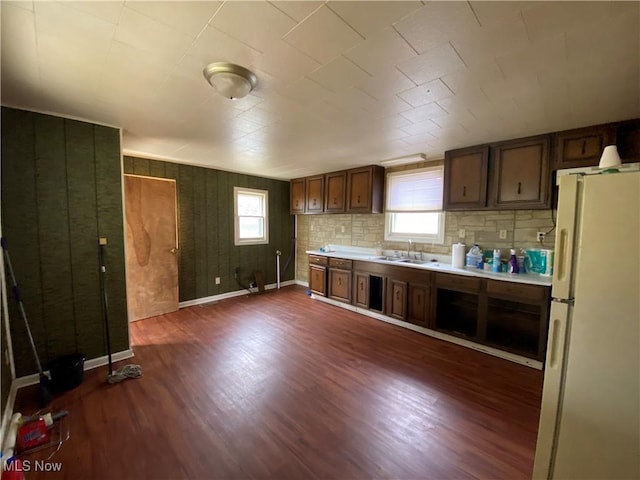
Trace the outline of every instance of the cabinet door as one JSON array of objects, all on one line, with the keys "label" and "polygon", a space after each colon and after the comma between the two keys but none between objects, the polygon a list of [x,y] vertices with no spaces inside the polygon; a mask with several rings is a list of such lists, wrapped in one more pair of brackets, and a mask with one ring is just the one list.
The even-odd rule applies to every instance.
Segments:
[{"label": "cabinet door", "polygon": [[430,305],[430,288],[428,285],[409,283],[408,300],[408,311],[407,320],[412,323],[425,327],[428,325],[429,317],[428,313]]},{"label": "cabinet door", "polygon": [[351,271],[331,268],[329,271],[329,298],[330,298],[348,303],[351,303]]},{"label": "cabinet door", "polygon": [[549,136],[543,136],[511,142],[505,142],[492,148],[492,168],[493,172],[491,189],[492,195],[490,206],[503,209],[538,209],[550,207]]},{"label": "cabinet door", "polygon": [[347,204],[346,208],[348,213],[381,213],[383,209],[384,175],[384,168],[377,166],[368,166],[347,171]]},{"label": "cabinet door", "polygon": [[634,120],[626,121],[619,124],[616,129],[616,144],[618,148],[619,154],[623,163],[634,162],[640,162],[640,119],[636,119]]},{"label": "cabinet door", "polygon": [[290,181],[290,214],[303,214],[305,211],[305,179],[296,179]]},{"label": "cabinet door", "polygon": [[324,206],[324,175],[323,175],[306,178],[306,207],[305,209],[306,213],[322,213]]},{"label": "cabinet door", "polygon": [[353,297],[353,301],[354,305],[360,307],[365,308],[369,308],[369,274],[358,272],[354,274],[355,281]]},{"label": "cabinet door", "polygon": [[489,150],[489,146],[481,146],[449,151],[445,152],[444,185],[444,210],[469,210],[485,208],[487,203],[487,189]]},{"label": "cabinet door", "polygon": [[388,284],[388,298],[387,302],[388,308],[387,315],[402,320],[406,319],[407,289],[407,283],[405,282],[391,279]]},{"label": "cabinet door", "polygon": [[327,174],[325,178],[326,185],[325,204],[325,212],[337,213],[341,213],[345,211],[345,204],[346,172],[337,172],[333,173]]},{"label": "cabinet door", "polygon": [[326,267],[314,265],[309,265],[309,288],[312,292],[322,296],[326,296]]},{"label": "cabinet door", "polygon": [[609,125],[601,125],[599,126],[571,130],[558,133],[554,135],[554,168],[559,169],[592,166],[597,166],[605,146],[615,143],[615,132],[613,127]]}]

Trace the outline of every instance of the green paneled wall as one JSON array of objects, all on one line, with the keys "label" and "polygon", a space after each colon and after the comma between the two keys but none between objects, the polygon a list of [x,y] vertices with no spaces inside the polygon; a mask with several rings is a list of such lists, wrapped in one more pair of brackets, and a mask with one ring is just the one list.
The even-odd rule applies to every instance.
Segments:
[{"label": "green paneled wall", "polygon": [[[7,242],[32,331],[43,365],[59,356],[78,351],[92,358],[106,355],[99,274],[98,237],[107,237],[106,258],[112,348],[114,352],[129,348],[125,281],[121,173],[120,134],[117,129],[46,115],[2,107],[2,230]],[[17,376],[21,376],[37,372],[23,324],[14,300],[9,299],[10,320]]]},{"label": "green paneled wall", "polygon": [[[233,173],[205,168],[124,156],[124,173],[175,179],[177,184],[179,252],[178,258],[180,302],[242,289],[234,280],[234,269],[239,266],[241,281],[246,284],[253,279],[254,271],[263,271],[265,283],[276,283],[275,250],[282,251],[281,264],[283,268],[291,247],[291,240],[294,235],[294,218],[289,213],[289,182]],[[233,186],[256,188],[269,191],[269,223],[270,241],[269,245],[243,246],[235,247],[233,232]],[[282,276],[283,281],[294,279],[294,259]],[[215,277],[221,277],[221,285],[215,285]]]}]

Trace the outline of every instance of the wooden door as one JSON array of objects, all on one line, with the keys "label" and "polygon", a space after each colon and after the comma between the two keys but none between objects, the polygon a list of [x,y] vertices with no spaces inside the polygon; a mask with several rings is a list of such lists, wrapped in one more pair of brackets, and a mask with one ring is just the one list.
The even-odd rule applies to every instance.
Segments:
[{"label": "wooden door", "polygon": [[305,211],[305,179],[296,179],[290,181],[290,214],[303,214]]},{"label": "wooden door", "polygon": [[354,299],[354,305],[364,308],[369,308],[369,274],[365,273],[357,272],[354,274],[355,278],[355,288],[353,297]]},{"label": "wooden door", "polygon": [[325,212],[340,213],[345,211],[345,198],[346,176],[346,172],[334,172],[326,175],[326,179]]},{"label": "wooden door", "polygon": [[487,199],[487,190],[489,151],[488,146],[481,146],[445,152],[444,189],[444,210],[459,210],[485,208]]},{"label": "wooden door", "polygon": [[347,303],[351,303],[351,271],[331,268],[329,271],[329,297],[336,300],[343,301]]},{"label": "wooden door", "polygon": [[124,175],[126,224],[125,226],[127,302],[130,322],[178,310],[177,224],[176,219],[176,180]]},{"label": "wooden door", "polygon": [[349,191],[348,200],[348,212],[356,212],[360,211],[365,212],[371,210],[372,169],[367,167],[368,168],[355,169],[348,172],[348,187]]},{"label": "wooden door", "polygon": [[320,175],[318,176],[310,177],[306,178],[306,203],[305,212],[310,213],[322,213],[324,206],[324,175]]},{"label": "wooden door", "polygon": [[311,264],[309,267],[309,289],[314,293],[319,295],[326,296],[326,267]]},{"label": "wooden door", "polygon": [[402,320],[406,320],[406,315],[407,283],[402,281],[394,280],[389,280],[389,295],[387,304],[388,308],[387,314],[392,317]]},{"label": "wooden door", "polygon": [[428,326],[429,317],[428,317],[430,302],[430,287],[427,285],[411,283],[413,284],[409,284],[408,301],[408,313],[407,320],[412,323],[425,327]]}]

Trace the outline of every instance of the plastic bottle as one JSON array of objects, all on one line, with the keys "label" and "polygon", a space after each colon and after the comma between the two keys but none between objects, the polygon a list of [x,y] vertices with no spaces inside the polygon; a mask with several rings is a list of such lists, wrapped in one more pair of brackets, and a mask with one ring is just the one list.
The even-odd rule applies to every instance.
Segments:
[{"label": "plastic bottle", "polygon": [[466,255],[466,266],[476,268],[482,268],[482,253],[477,243],[476,242]]},{"label": "plastic bottle", "polygon": [[508,273],[512,274],[516,274],[519,273],[518,260],[517,262],[516,251],[515,249],[511,249],[510,252],[510,257],[508,261]]},{"label": "plastic bottle", "polygon": [[493,251],[493,255],[492,272],[496,273],[501,271],[500,270],[500,263],[501,253],[500,249],[494,249]]}]

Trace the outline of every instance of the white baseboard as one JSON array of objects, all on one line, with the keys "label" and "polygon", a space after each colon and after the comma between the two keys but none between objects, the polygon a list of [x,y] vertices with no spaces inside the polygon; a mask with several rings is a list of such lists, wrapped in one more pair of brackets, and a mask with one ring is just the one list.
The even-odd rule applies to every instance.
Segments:
[{"label": "white baseboard", "polygon": [[[11,384],[10,390],[2,417],[2,422],[0,428],[0,445],[5,445],[5,433],[13,414],[14,407],[18,389],[39,383],[39,374],[33,374],[14,379]],[[108,355],[95,358],[85,361],[84,366],[84,371],[88,370],[106,365],[108,364]],[[112,354],[112,361],[115,362],[127,359],[133,357],[134,353],[132,349],[129,349]],[[44,372],[49,375],[49,370]]]},{"label": "white baseboard", "polygon": [[[179,303],[179,308],[184,308],[209,303],[239,296],[243,296],[248,294],[248,290],[243,289],[216,295],[185,301]],[[281,287],[292,285],[299,284],[296,280],[288,280],[280,283]],[[265,286],[265,290],[277,289],[277,284],[269,284]],[[258,292],[257,288],[250,289],[251,293],[256,293]]]},{"label": "white baseboard", "polygon": [[542,370],[543,363],[529,358],[514,354],[449,335],[433,330],[415,325],[392,318],[377,312],[365,309],[337,301],[324,297],[312,294],[311,298],[318,300],[382,321],[396,325],[426,335],[482,352],[523,365],[540,370]]}]

